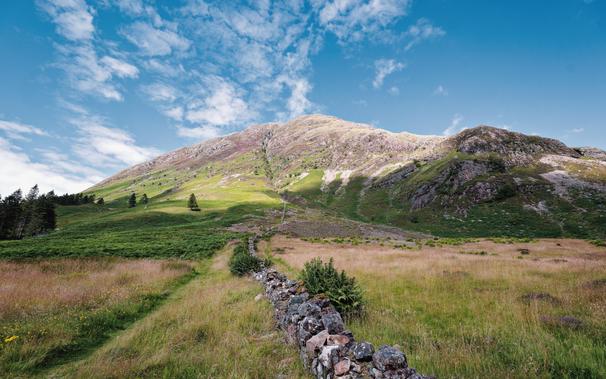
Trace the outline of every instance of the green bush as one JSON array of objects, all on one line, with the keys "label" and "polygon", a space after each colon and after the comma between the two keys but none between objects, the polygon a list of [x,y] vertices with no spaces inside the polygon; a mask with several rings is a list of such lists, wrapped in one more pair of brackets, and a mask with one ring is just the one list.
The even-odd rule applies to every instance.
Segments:
[{"label": "green bush", "polygon": [[315,258],[305,264],[304,268],[300,274],[300,278],[311,295],[322,294],[326,295],[339,312],[345,315],[351,315],[360,313],[363,306],[363,300],[362,291],[356,282],[355,278],[347,276],[344,271],[338,272],[333,265],[333,259],[331,258],[328,263],[323,263],[320,258]]},{"label": "green bush", "polygon": [[256,257],[249,254],[247,247],[247,240],[243,239],[234,249],[233,254],[229,262],[229,266],[231,273],[240,276],[244,275],[248,273],[259,271],[262,267],[262,260]]}]

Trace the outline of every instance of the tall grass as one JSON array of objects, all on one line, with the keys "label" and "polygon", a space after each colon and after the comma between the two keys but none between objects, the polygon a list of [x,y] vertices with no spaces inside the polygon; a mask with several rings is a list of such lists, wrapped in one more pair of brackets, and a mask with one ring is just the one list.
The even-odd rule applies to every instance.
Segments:
[{"label": "tall grass", "polygon": [[0,371],[5,375],[19,376],[36,372],[75,358],[104,341],[111,332],[125,327],[129,323],[157,306],[167,295],[170,288],[192,277],[192,265],[181,262],[140,260],[135,262],[116,259],[74,260],[58,260],[23,263],[0,262],[0,331],[2,339],[9,342],[0,343]]},{"label": "tall grass", "polygon": [[[279,260],[294,269],[302,269],[305,262],[314,257],[325,259],[333,256],[336,269],[343,269],[355,277],[363,290],[366,302],[364,318],[351,320],[348,324],[358,339],[365,339],[377,344],[399,344],[407,354],[411,365],[423,372],[443,378],[469,377],[516,378],[520,377],[555,378],[606,378],[606,251],[582,241],[537,241],[530,243],[498,244],[486,241],[469,243],[462,246],[424,247],[420,250],[406,251],[374,245],[354,246],[314,245],[298,240],[277,237],[272,240],[272,248],[284,250]],[[462,249],[485,250],[490,254],[481,256],[457,253]],[[527,294],[548,294],[552,297],[536,296],[528,302]],[[529,255],[522,256],[518,250],[522,247],[529,250]],[[581,323],[565,321],[562,316],[570,316]]]},{"label": "tall grass", "polygon": [[49,374],[58,377],[119,378],[268,378],[278,377],[295,378],[306,377],[295,349],[284,345],[281,335],[275,331],[272,308],[266,300],[258,302],[253,299],[263,290],[253,279],[234,276],[229,272],[227,263],[231,252],[227,249],[211,260],[202,261],[199,268],[201,275],[179,290],[159,309],[82,361],[61,368]]}]

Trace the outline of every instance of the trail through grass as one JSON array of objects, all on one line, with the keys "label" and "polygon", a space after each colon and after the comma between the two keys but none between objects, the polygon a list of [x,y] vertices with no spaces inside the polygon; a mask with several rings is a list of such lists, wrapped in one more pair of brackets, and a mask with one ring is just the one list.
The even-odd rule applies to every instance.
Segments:
[{"label": "trail through grass", "polygon": [[262,291],[261,286],[252,279],[235,277],[228,272],[227,264],[232,248],[226,248],[213,259],[201,261],[198,268],[201,275],[172,295],[165,304],[83,360],[60,368],[48,374],[52,377],[123,378],[266,378],[281,375],[290,378],[306,377],[295,349],[285,345],[282,338],[274,328],[271,305],[266,300],[254,301],[255,296]]}]

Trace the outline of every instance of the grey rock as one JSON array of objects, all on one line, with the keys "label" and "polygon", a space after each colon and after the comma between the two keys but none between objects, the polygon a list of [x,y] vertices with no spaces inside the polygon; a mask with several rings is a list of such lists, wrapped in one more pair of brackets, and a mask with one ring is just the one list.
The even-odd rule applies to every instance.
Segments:
[{"label": "grey rock", "polygon": [[358,361],[371,361],[373,357],[374,351],[374,347],[371,343],[365,342],[361,342],[356,344],[352,347],[352,351],[354,358]]},{"label": "grey rock", "polygon": [[330,313],[324,314],[322,317],[322,322],[324,325],[325,329],[327,329],[330,334],[341,334],[344,330],[344,324],[340,314],[335,311]]},{"label": "grey rock", "polygon": [[405,355],[401,351],[394,348],[390,346],[382,345],[373,355],[373,362],[376,368],[382,371],[402,369],[407,367],[407,361]]}]

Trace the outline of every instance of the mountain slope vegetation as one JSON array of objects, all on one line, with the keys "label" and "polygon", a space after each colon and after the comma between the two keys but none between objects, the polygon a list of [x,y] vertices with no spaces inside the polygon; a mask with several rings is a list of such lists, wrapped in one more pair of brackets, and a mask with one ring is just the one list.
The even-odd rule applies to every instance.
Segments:
[{"label": "mountain slope vegetation", "polygon": [[[414,135],[409,133],[395,133],[322,115],[312,115],[298,118],[283,124],[276,123],[253,126],[243,131],[180,149],[123,171],[91,188],[86,192],[114,200],[126,198],[131,192],[146,193],[156,203],[182,202],[193,192],[201,201],[201,208],[222,209],[238,204],[253,204],[278,210],[282,199],[301,209],[314,208],[336,216],[364,222],[385,224],[442,236],[523,236],[601,238],[606,237],[606,162],[602,151],[586,148],[571,148],[556,140],[517,133],[486,126],[465,130],[452,137]],[[165,206],[165,213],[176,209]]]}]

